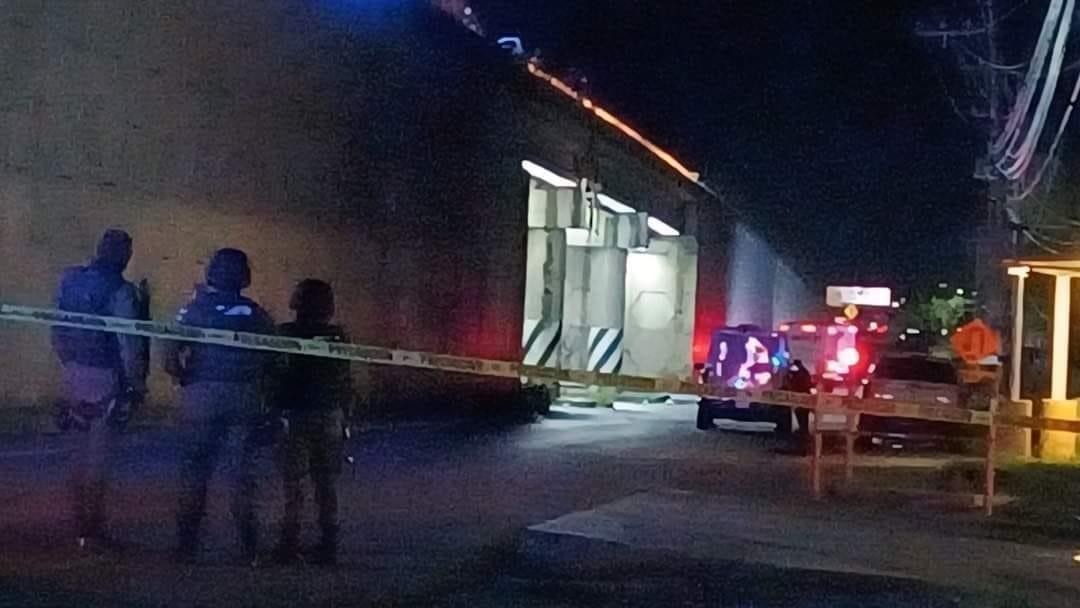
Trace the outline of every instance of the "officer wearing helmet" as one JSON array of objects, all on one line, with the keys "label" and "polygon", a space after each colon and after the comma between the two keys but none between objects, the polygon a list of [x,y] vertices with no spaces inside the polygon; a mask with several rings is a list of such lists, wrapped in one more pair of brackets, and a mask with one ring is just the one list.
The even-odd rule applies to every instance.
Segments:
[{"label": "officer wearing helmet", "polygon": [[[118,434],[135,406],[142,402],[146,389],[148,343],[146,339],[98,331],[56,327],[52,331],[52,346],[63,366],[64,401],[58,413],[57,422],[61,429],[78,428],[80,441],[72,460],[71,481],[78,546],[90,549],[109,549],[112,543],[105,536],[105,500],[109,463]],[[111,229],[104,233],[97,246],[95,256],[88,265],[69,268],[64,272],[56,299],[57,309],[78,313],[129,318],[145,318],[145,293],[124,278],[123,274],[132,256],[132,238],[123,230]]]},{"label": "officer wearing helmet", "polygon": [[[205,514],[208,484],[223,448],[236,438],[241,446],[240,458],[232,482],[232,514],[237,528],[241,558],[253,566],[256,560],[258,523],[255,510],[256,478],[255,467],[259,449],[258,428],[263,418],[263,385],[273,365],[273,355],[253,350],[187,342],[168,342],[164,354],[164,368],[181,385],[181,405],[180,424],[184,434],[184,446],[180,474],[180,496],[177,520],[177,560],[190,563],[196,559],[199,546],[199,529]],[[221,249],[214,254],[206,269],[206,285],[197,290],[193,300],[180,310],[176,320],[180,325],[255,333],[274,333],[273,320],[257,303],[241,294],[251,283],[251,272],[246,253],[236,249]]]},{"label": "officer wearing helmet", "polygon": [[[310,476],[317,508],[321,538],[314,554],[314,561],[325,566],[336,563],[339,530],[337,492],[336,487],[344,455],[344,420],[352,408],[353,396],[350,362],[290,355],[281,380],[277,403],[282,416],[287,422],[288,431],[280,446],[278,455],[284,483],[285,510],[275,557],[279,563],[291,563],[298,559],[303,497],[302,480]],[[331,323],[335,312],[334,294],[330,285],[322,280],[306,279],[298,284],[291,298],[290,307],[295,313],[295,321],[280,326],[278,334],[298,338],[337,342],[348,342],[343,328]]]}]

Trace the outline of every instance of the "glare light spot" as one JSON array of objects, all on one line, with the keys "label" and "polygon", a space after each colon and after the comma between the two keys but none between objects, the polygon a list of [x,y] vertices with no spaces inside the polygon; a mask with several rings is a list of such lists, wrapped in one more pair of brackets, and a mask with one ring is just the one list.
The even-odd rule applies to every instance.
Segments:
[{"label": "glare light spot", "polygon": [[1080,553],[1076,553],[1078,554],[1074,554],[1073,559],[1074,562],[1076,563],[1080,563]]},{"label": "glare light spot", "polygon": [[560,175],[531,161],[525,160],[521,163],[522,168],[531,176],[552,186],[562,188],[574,188],[578,186],[576,182]]},{"label": "glare light spot", "polygon": [[817,331],[817,327],[812,324],[805,324],[801,326],[801,330],[805,333],[814,333]]},{"label": "glare light spot", "polygon": [[598,195],[598,199],[603,206],[612,212],[618,214],[631,214],[636,213],[635,209],[605,194],[602,193]]},{"label": "glare light spot", "polygon": [[672,237],[681,235],[678,230],[659,219],[651,216],[648,216],[648,227],[661,236]]},{"label": "glare light spot", "polygon": [[951,403],[950,399],[946,397],[942,396],[937,396],[936,398],[937,402],[944,404],[947,404]]},{"label": "glare light spot", "polygon": [[947,336],[949,332],[948,331],[948,330],[943,328],[943,329],[940,330],[941,335],[943,336]]},{"label": "glare light spot", "polygon": [[918,335],[922,332],[919,329],[915,328],[907,328],[905,331],[906,334],[913,335]]},{"label": "glare light spot", "polygon": [[852,347],[848,347],[841,350],[838,354],[838,361],[842,364],[849,367],[856,365],[860,359],[860,355],[857,349]]},{"label": "glare light spot", "polygon": [[581,102],[583,106],[597,117],[615,128],[644,147],[690,181],[700,184],[700,174],[689,169],[668,152],[647,139],[634,129],[607,111],[590,100],[584,99],[571,87],[552,75],[546,72],[530,62],[527,66],[529,73],[547,82],[553,87],[576,101]]},{"label": "glare light spot", "polygon": [[585,247],[590,245],[591,241],[591,233],[589,229],[585,228],[567,228],[565,229],[567,240],[567,244],[576,247]]},{"label": "glare light spot", "polygon": [[944,282],[938,284],[938,287],[943,289],[948,288],[948,284]]},{"label": "glare light spot", "polygon": [[956,291],[956,294],[961,296],[965,294],[965,293],[964,289],[960,288],[959,287]]}]

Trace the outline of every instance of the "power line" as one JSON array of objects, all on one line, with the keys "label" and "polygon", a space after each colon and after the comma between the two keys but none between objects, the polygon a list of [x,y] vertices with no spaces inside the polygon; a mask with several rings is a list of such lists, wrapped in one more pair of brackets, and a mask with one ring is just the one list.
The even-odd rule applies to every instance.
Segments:
[{"label": "power line", "polygon": [[948,101],[953,112],[964,122],[970,124],[971,120],[960,108],[955,97],[951,94],[939,67],[939,69],[935,69],[935,73],[942,89],[943,93]]},{"label": "power line", "polygon": [[[1051,61],[1034,115],[1022,140],[1018,138],[1019,130],[1014,131],[1009,140],[1009,144],[1003,156],[995,165],[1007,178],[1015,180],[1020,178],[1029,165],[1045,125],[1047,116],[1056,90],[1064,57],[1065,43],[1069,35],[1076,0],[1067,0],[1064,11],[1058,12],[1056,18],[1057,31]],[[1031,106],[1029,97],[1027,106]],[[1020,146],[1015,145],[1019,140]],[[1055,3],[1061,5],[1059,0]]]},{"label": "power line", "polygon": [[916,30],[916,35],[922,37],[964,37],[985,34],[991,32],[995,26],[1004,21],[1029,4],[1031,0],[1021,0],[1018,4],[999,17],[981,27],[969,29],[927,30]]},{"label": "power line", "polygon": [[1009,72],[1018,72],[1028,65],[1028,62],[1021,62],[1010,65],[1004,65],[990,60],[983,57],[962,43],[956,44],[963,51],[974,59],[980,64],[997,70]]},{"label": "power line", "polygon": [[1000,135],[993,143],[992,150],[994,154],[1000,154],[1012,145],[1026,116],[1036,89],[1055,30],[1060,20],[1062,5],[1062,0],[1052,0],[1048,8],[1028,70],[1024,83],[1017,98],[1005,127]]},{"label": "power line", "polygon": [[1024,236],[1031,242],[1041,249],[1053,255],[1060,255],[1061,251],[1056,249],[1041,241],[1038,237],[1034,235],[1030,229],[1024,229],[1023,232]]},{"label": "power line", "polygon": [[1061,141],[1062,136],[1069,121],[1079,95],[1080,95],[1080,75],[1078,75],[1070,99],[1069,104],[1064,113],[1053,141],[1047,155],[1035,176],[1030,183],[1021,194],[1015,197],[1010,197],[1010,200],[1022,200],[1030,196],[1043,177],[1044,174],[1054,159],[1058,147]]}]

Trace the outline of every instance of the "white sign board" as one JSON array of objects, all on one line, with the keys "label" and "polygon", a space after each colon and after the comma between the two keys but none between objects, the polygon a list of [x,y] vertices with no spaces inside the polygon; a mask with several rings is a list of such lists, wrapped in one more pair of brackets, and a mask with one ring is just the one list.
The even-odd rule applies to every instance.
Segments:
[{"label": "white sign board", "polygon": [[846,414],[841,412],[830,412],[818,411],[815,416],[816,430],[823,432],[836,432],[848,430],[848,419]]},{"label": "white sign board", "polygon": [[892,301],[891,289],[886,287],[827,286],[826,301],[829,307],[842,307],[852,304],[857,306],[878,307],[891,307]]}]

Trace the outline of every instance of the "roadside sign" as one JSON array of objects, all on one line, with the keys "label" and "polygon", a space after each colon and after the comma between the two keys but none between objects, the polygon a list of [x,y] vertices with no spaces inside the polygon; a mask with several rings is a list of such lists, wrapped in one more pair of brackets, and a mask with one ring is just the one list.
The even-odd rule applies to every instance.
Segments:
[{"label": "roadside sign", "polygon": [[844,309],[844,314],[846,318],[850,321],[854,320],[859,314],[859,308],[854,304],[848,304]]},{"label": "roadside sign", "polygon": [[999,334],[980,319],[976,319],[960,328],[955,332],[951,339],[951,343],[956,353],[966,362],[970,364],[975,364],[984,359],[999,352],[1001,344]]},{"label": "roadside sign", "polygon": [[891,289],[884,287],[834,286],[828,286],[826,292],[826,302],[829,307],[840,308],[850,304],[858,306],[879,307],[892,307],[892,296]]},{"label": "roadside sign", "polygon": [[849,414],[841,411],[820,411],[815,414],[816,418],[816,429],[820,432],[837,432],[847,430],[849,425],[848,418]]}]

